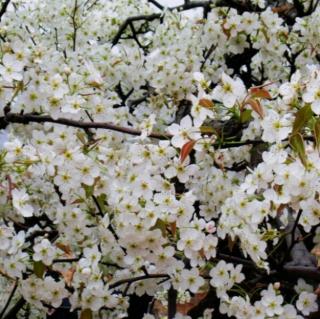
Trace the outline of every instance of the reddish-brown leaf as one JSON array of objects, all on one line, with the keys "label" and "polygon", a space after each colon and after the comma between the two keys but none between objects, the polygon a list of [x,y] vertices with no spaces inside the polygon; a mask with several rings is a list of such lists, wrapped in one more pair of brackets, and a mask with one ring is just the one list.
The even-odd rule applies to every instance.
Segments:
[{"label": "reddish-brown leaf", "polygon": [[170,223],[171,232],[174,237],[176,234],[176,228],[177,230],[176,222],[171,222],[173,223]]},{"label": "reddish-brown leaf", "polygon": [[285,13],[291,10],[294,6],[294,5],[287,3],[284,4],[276,7],[271,8],[273,9],[271,10],[275,13],[282,14],[280,13]]},{"label": "reddish-brown leaf", "polygon": [[62,275],[68,287],[69,286],[70,288],[73,278],[74,274],[76,270],[74,267],[69,268],[67,271],[64,272],[61,272]]},{"label": "reddish-brown leaf", "polygon": [[236,240],[232,239],[229,235],[227,238],[228,239],[228,243],[227,243],[229,251],[232,252],[236,243]]},{"label": "reddish-brown leaf", "polygon": [[259,87],[254,87],[250,88],[250,93],[251,97],[255,98],[272,99],[271,95],[270,94],[266,89]]},{"label": "reddish-brown leaf", "polygon": [[251,98],[247,100],[246,100],[245,104],[249,104],[254,111],[262,118],[264,117],[264,112],[262,107],[259,101],[255,99]]},{"label": "reddish-brown leaf", "polygon": [[211,100],[203,98],[199,100],[199,105],[201,105],[203,107],[208,108],[212,108],[214,107],[214,103]]},{"label": "reddish-brown leaf", "polygon": [[185,315],[187,315],[189,311],[196,307],[203,299],[207,296],[208,292],[199,292],[201,293],[197,293],[191,298],[190,302],[183,304],[177,304],[177,311],[182,314]]},{"label": "reddish-brown leaf", "polygon": [[66,245],[62,243],[59,242],[55,244],[57,247],[65,253],[66,257],[72,258],[73,256],[72,250],[71,249],[69,245]]},{"label": "reddish-brown leaf", "polygon": [[182,164],[188,155],[189,155],[193,148],[196,142],[197,141],[192,140],[183,145],[183,146],[181,150],[180,157],[180,161]]}]

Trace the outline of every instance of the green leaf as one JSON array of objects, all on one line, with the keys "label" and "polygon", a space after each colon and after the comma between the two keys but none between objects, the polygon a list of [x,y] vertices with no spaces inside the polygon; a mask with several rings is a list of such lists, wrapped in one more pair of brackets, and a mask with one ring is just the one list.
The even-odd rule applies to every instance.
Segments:
[{"label": "green leaf", "polygon": [[200,128],[200,132],[203,134],[215,134],[216,132],[217,131],[213,128],[209,126],[204,126],[203,124]]},{"label": "green leaf", "polygon": [[307,104],[299,110],[296,114],[295,120],[293,126],[293,134],[295,134],[299,132],[311,118],[313,114],[310,104]]},{"label": "green leaf", "polygon": [[202,99],[199,100],[199,105],[205,108],[212,109],[214,107],[214,103],[211,100],[202,98]]},{"label": "green leaf", "polygon": [[304,141],[302,136],[300,133],[296,133],[291,136],[289,140],[291,146],[295,153],[298,154],[299,157],[304,166],[308,165],[307,164],[307,157],[305,149]]},{"label": "green leaf", "polygon": [[106,210],[105,204],[106,200],[106,195],[104,194],[102,194],[98,196],[97,199],[98,203],[104,213]]},{"label": "green leaf", "polygon": [[82,311],[80,317],[80,319],[91,319],[93,318],[92,311],[91,309],[86,309]]},{"label": "green leaf", "polygon": [[160,219],[157,219],[156,224],[151,228],[152,230],[155,229],[160,229],[163,236],[166,236],[166,223]]},{"label": "green leaf", "polygon": [[83,187],[85,191],[86,195],[87,198],[91,197],[93,195],[94,187],[95,186],[89,185],[91,186],[84,184],[82,184]]},{"label": "green leaf", "polygon": [[33,265],[33,269],[36,276],[40,278],[42,278],[44,274],[46,266],[45,268],[45,265],[41,262],[43,261],[35,261]]},{"label": "green leaf", "polygon": [[317,119],[317,120],[314,125],[314,134],[316,146],[319,151],[320,147],[320,119]]},{"label": "green leaf", "polygon": [[252,121],[252,110],[247,109],[245,110],[242,112],[241,111],[240,119],[241,123],[246,123],[250,121],[251,119]]},{"label": "green leaf", "polygon": [[264,88],[260,87],[253,87],[251,88],[250,89],[250,93],[252,98],[257,98],[268,99],[272,99],[272,97],[268,91]]}]

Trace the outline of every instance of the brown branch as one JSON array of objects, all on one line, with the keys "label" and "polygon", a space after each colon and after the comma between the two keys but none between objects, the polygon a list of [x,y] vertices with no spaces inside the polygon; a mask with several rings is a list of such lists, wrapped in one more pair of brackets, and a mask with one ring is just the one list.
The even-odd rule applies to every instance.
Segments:
[{"label": "brown branch", "polygon": [[[89,122],[77,121],[69,119],[63,118],[53,119],[52,117],[45,115],[36,115],[28,113],[23,115],[14,113],[7,113],[5,117],[5,121],[10,123],[14,123],[27,124],[34,122],[35,123],[47,123],[45,122],[58,124],[84,129],[90,129],[88,128],[97,129],[105,129],[119,132],[137,136],[141,135],[141,131],[133,128],[128,127],[124,127],[109,123],[105,122]],[[171,138],[171,135],[164,133],[153,133],[148,136],[150,137],[160,139],[166,139]]]},{"label": "brown branch", "polygon": [[[77,121],[69,119],[63,118],[53,119],[52,117],[45,115],[37,115],[29,113],[25,114],[7,113],[4,119],[7,123],[18,123],[26,125],[33,122],[36,123],[53,123],[73,127],[84,129],[105,129],[137,136],[141,135],[141,131],[130,127],[124,127],[116,125],[111,123],[105,122],[91,122]],[[246,140],[248,141],[230,142],[219,142],[212,144],[214,146],[218,148],[231,148],[238,147],[246,145],[255,145],[260,144],[265,142],[261,140]],[[149,135],[149,137],[159,139],[161,140],[166,139],[170,139],[172,135],[165,133],[156,133],[154,132]]]},{"label": "brown branch", "polygon": [[[125,127],[106,122],[93,122],[77,121],[65,118],[54,119],[50,116],[46,115],[38,115],[30,113],[23,114],[11,113],[9,112],[5,114],[5,117],[0,118],[0,122],[3,121],[7,123],[18,123],[26,125],[33,122],[36,123],[53,123],[73,127],[84,129],[86,130],[91,128],[94,129],[104,129],[132,135],[137,136],[141,135],[142,132],[140,130],[129,127]],[[244,141],[240,141],[226,142],[222,141],[211,144],[215,147],[222,149],[229,148],[233,148],[242,146],[247,145],[257,145],[265,143],[263,140],[248,140]],[[158,139],[162,140],[166,139],[170,139],[173,135],[166,133],[157,133],[153,132],[147,136]],[[303,139],[309,141],[314,141],[314,138],[312,136],[308,136]],[[286,139],[282,141],[288,141]]]},{"label": "brown branch", "polygon": [[320,281],[320,270],[315,267],[301,266],[295,266],[285,265],[283,268],[283,270],[289,274],[291,278],[295,276],[309,279],[319,283]]}]

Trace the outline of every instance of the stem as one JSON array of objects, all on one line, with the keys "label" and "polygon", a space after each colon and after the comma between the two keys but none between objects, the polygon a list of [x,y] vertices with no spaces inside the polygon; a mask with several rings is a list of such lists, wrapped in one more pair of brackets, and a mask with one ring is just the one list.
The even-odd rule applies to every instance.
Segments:
[{"label": "stem", "polygon": [[75,0],[75,3],[72,18],[72,23],[74,31],[73,34],[72,38],[73,42],[73,51],[76,51],[76,47],[77,33],[78,27],[76,21],[76,16],[78,8],[78,0]]},{"label": "stem", "polygon": [[24,305],[27,302],[22,298],[20,298],[17,302],[11,309],[4,318],[5,319],[11,319],[16,318],[16,316],[21,309]]},{"label": "stem", "polygon": [[162,10],[165,8],[159,3],[157,2],[159,1],[153,0],[148,0],[149,3],[151,3],[159,9]]},{"label": "stem", "polygon": [[11,0],[6,0],[3,4],[0,10],[0,23],[2,18],[3,17],[7,10],[8,6],[9,5]]},{"label": "stem", "polygon": [[294,224],[291,230],[291,241],[287,251],[283,259],[281,264],[285,264],[284,263],[288,257],[289,257],[292,250],[297,242],[298,242],[296,238],[296,230],[303,211],[300,209],[294,222]]},{"label": "stem", "polygon": [[0,319],[2,319],[13,298],[15,293],[18,286],[18,281],[16,280],[14,284],[13,288],[7,300],[5,305],[0,314]]}]

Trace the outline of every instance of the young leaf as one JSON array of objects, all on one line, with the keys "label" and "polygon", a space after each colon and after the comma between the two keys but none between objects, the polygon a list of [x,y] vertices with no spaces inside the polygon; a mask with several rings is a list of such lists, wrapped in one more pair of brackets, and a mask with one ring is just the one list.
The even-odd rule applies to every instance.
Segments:
[{"label": "young leaf", "polygon": [[182,164],[188,155],[189,155],[193,148],[196,142],[197,141],[192,140],[183,145],[183,146],[181,150],[180,157],[180,161]]},{"label": "young leaf", "polygon": [[204,292],[199,292],[193,295],[193,296],[189,301],[185,303],[177,304],[177,308],[178,312],[184,315],[187,315],[190,311],[191,310],[199,305],[199,304],[208,294],[208,292],[206,291]]},{"label": "young leaf", "polygon": [[293,126],[293,134],[294,134],[298,133],[305,124],[309,121],[313,114],[313,113],[309,104],[307,104],[299,110],[296,114],[295,120]]},{"label": "young leaf", "polygon": [[33,269],[36,276],[40,278],[42,278],[45,271],[45,265],[40,261],[35,261],[33,265]]},{"label": "young leaf", "polygon": [[260,87],[251,87],[249,91],[252,98],[257,98],[268,99],[272,99],[272,97],[269,92],[265,89]]},{"label": "young leaf", "polygon": [[252,121],[252,110],[247,109],[243,111],[242,111],[240,115],[240,119],[241,123],[246,123],[250,121],[251,119]]},{"label": "young leaf", "polygon": [[72,250],[71,249],[69,245],[66,245],[60,242],[59,242],[55,244],[58,248],[64,252],[66,257],[72,258],[73,256]]},{"label": "young leaf", "polygon": [[302,163],[306,166],[307,158],[304,142],[302,135],[299,133],[295,133],[297,134],[293,134],[290,138],[289,141],[292,148],[298,155]]},{"label": "young leaf", "polygon": [[209,126],[202,125],[200,128],[200,132],[203,134],[213,134],[218,132],[213,128]]},{"label": "young leaf", "polygon": [[315,122],[314,129],[314,134],[316,146],[319,151],[320,149],[320,119],[319,119]]},{"label": "young leaf", "polygon": [[76,270],[76,268],[74,267],[69,268],[67,271],[64,272],[61,272],[62,275],[64,279],[66,284],[70,287],[73,279],[74,274]]},{"label": "young leaf", "polygon": [[91,309],[86,309],[82,311],[80,317],[80,319],[91,319],[93,318],[92,311]]},{"label": "young leaf", "polygon": [[176,232],[177,228],[176,222],[172,222],[171,224],[170,222],[170,228],[171,232],[174,237],[176,236]]},{"label": "young leaf", "polygon": [[202,98],[202,99],[199,100],[199,105],[206,108],[210,108],[209,109],[214,107],[214,103],[211,100]]},{"label": "young leaf", "polygon": [[245,104],[249,104],[254,111],[262,118],[264,117],[264,112],[262,107],[259,101],[255,99],[251,98],[247,100],[246,100]]}]

